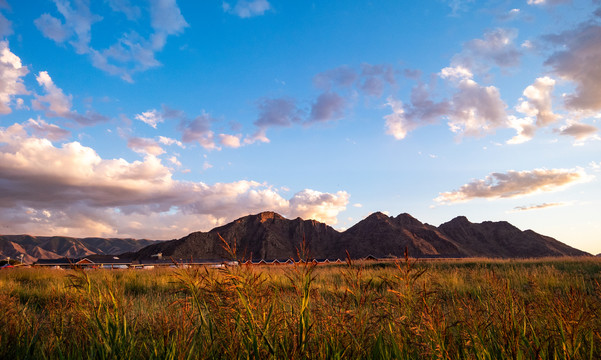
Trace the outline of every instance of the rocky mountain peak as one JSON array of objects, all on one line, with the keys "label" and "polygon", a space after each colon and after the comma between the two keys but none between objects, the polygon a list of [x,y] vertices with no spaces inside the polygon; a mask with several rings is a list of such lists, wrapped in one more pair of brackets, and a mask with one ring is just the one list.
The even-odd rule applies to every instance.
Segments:
[{"label": "rocky mountain peak", "polygon": [[284,217],[277,213],[272,211],[265,211],[267,212],[262,212],[256,215],[257,219],[262,223],[270,220],[279,219],[277,220],[285,219]]}]

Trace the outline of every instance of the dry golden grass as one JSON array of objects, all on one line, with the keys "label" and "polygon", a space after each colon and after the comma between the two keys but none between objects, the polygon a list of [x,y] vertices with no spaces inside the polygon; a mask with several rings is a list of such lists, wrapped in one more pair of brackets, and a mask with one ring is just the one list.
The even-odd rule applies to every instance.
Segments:
[{"label": "dry golden grass", "polygon": [[442,358],[475,359],[548,359],[601,359],[601,260],[591,258],[521,260],[468,259],[435,261],[365,262],[342,265],[244,266],[215,269],[197,268],[185,269],[64,271],[41,269],[12,269],[0,273],[0,358],[100,358],[104,359],[263,358],[318,358],[435,359]]}]

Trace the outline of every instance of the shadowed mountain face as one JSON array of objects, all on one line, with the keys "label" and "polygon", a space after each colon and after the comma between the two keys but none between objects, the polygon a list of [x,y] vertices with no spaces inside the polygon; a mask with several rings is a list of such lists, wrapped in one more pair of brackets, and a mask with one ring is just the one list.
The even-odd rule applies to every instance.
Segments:
[{"label": "shadowed mountain face", "polygon": [[80,238],[62,237],[58,236],[48,237],[24,235],[0,235],[0,258],[10,257],[14,259],[20,259],[20,255],[24,254],[23,260],[26,262],[33,262],[39,259],[56,259],[65,257],[74,258],[78,258],[96,254],[119,254],[127,252],[134,252],[144,247],[157,242],[150,240],[120,239],[112,238]]},{"label": "shadowed mountain face", "polygon": [[158,253],[177,259],[192,258],[209,259],[230,259],[229,254],[223,249],[224,244],[219,235],[233,247],[235,242],[236,251],[239,258],[251,259],[286,259],[292,257],[297,258],[297,252],[304,240],[311,257],[336,257],[341,256],[339,252],[336,252],[340,237],[340,233],[323,223],[312,220],[303,220],[299,218],[292,220],[286,219],[274,212],[264,212],[259,214],[247,216],[207,232],[195,232],[181,239],[153,245],[139,251],[134,257],[139,258],[145,258]]},{"label": "shadowed mountain face", "polygon": [[160,252],[165,257],[172,257],[176,260],[193,257],[199,259],[229,259],[219,235],[231,245],[236,245],[238,258],[251,259],[277,259],[298,258],[297,252],[304,240],[311,258],[345,258],[347,250],[352,258],[359,258],[371,255],[378,257],[393,256],[402,256],[406,247],[413,257],[515,257],[582,256],[590,254],[570,247],[552,238],[538,234],[530,230],[522,231],[506,222],[485,222],[478,224],[471,223],[464,217],[458,217],[438,227],[422,223],[408,214],[390,217],[378,212],[371,215],[342,233],[320,222],[300,219],[288,220],[273,212],[266,212],[255,215],[249,215],[207,232],[196,232],[178,240],[159,243],[147,247],[134,254],[134,258],[147,258]]},{"label": "shadowed mountain face", "polygon": [[403,254],[405,247],[411,256],[428,257],[461,257],[466,255],[454,241],[439,231],[436,227],[422,223],[408,214],[401,214],[396,217],[389,217],[382,213],[379,212],[372,214],[343,233],[341,245],[347,249],[352,258],[357,258],[372,255],[377,257],[394,256],[399,256]]},{"label": "shadowed mountain face", "polygon": [[450,238],[454,239],[465,252],[467,256],[480,257],[501,257],[505,258],[516,257],[574,256],[590,255],[549,237],[541,235],[531,230],[522,231],[507,222],[493,222],[487,221],[477,224],[469,222],[467,218],[461,216],[439,226],[440,230]]}]

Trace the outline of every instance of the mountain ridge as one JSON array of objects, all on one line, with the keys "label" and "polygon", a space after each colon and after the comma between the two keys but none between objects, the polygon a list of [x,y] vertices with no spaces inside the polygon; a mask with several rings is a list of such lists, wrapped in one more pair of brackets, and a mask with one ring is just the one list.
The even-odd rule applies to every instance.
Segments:
[{"label": "mountain ridge", "polygon": [[[235,248],[239,257],[256,260],[268,260],[304,257],[325,258],[345,258],[347,253],[353,258],[361,258],[369,255],[382,258],[402,256],[406,247],[412,257],[485,257],[518,258],[553,256],[591,256],[585,252],[571,247],[557,240],[530,230],[521,230],[506,221],[473,223],[464,216],[458,216],[437,227],[420,221],[406,212],[393,217],[380,212],[373,213],[341,233],[325,223],[314,220],[288,219],[273,211],[266,211],[257,214],[247,215],[205,232],[197,231],[180,238],[167,241],[140,239],[102,238],[98,237],[78,238],[54,236],[0,235],[0,256],[17,258],[23,253],[25,262],[32,262],[38,259],[54,259],[64,257],[79,258],[95,254],[123,255],[137,259],[148,258],[159,253],[175,258],[225,259],[231,256],[224,250],[222,238]],[[304,242],[308,255],[297,254]]]},{"label": "mountain ridge", "polygon": [[238,257],[253,260],[266,260],[298,258],[297,252],[303,242],[313,258],[345,258],[347,253],[353,258],[370,256],[381,257],[401,257],[406,247],[413,257],[486,257],[519,258],[554,256],[591,256],[586,252],[573,248],[550,237],[528,230],[523,231],[505,221],[472,223],[464,216],[459,216],[437,227],[422,223],[406,212],[394,217],[376,211],[347,230],[340,232],[325,224],[314,220],[288,219],[274,212],[263,212],[258,214],[248,215],[206,232],[195,232],[176,240],[154,244],[130,255],[139,259],[146,258],[159,253],[176,259],[190,257],[206,259],[227,258],[221,237],[238,250]]}]

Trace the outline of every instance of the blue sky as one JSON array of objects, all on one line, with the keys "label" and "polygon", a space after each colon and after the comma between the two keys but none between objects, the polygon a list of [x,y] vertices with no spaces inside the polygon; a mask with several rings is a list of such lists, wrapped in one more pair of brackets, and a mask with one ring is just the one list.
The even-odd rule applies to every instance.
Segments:
[{"label": "blue sky", "polygon": [[378,210],[394,216],[404,212],[435,226],[463,214],[473,222],[506,220],[524,230],[529,228],[591,253],[601,253],[601,140],[598,130],[601,112],[601,4],[600,0],[448,1],[334,1],[324,2],[257,0],[203,1],[150,0],[36,0],[32,2],[0,0],[0,233],[169,239],[221,225],[244,215],[272,209],[290,218],[319,219],[342,231]]}]

